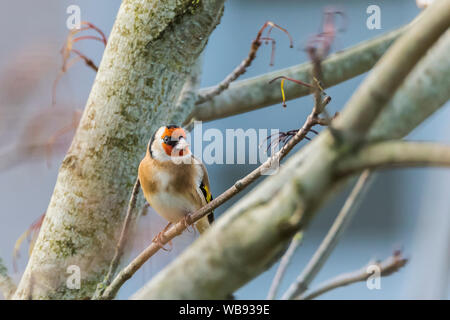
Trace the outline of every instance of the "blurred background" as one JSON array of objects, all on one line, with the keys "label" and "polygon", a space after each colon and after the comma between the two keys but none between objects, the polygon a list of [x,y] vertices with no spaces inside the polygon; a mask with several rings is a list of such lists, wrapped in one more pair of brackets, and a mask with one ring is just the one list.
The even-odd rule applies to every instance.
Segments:
[{"label": "blurred background", "polygon": [[[59,166],[73,135],[75,126],[86,101],[96,73],[80,61],[61,76],[62,58],[60,52],[69,31],[66,27],[67,7],[74,4],[81,8],[81,20],[93,23],[108,36],[121,0],[59,0],[17,0],[9,2],[0,13],[0,35],[3,40],[0,53],[0,256],[18,282],[28,259],[27,241],[23,241],[13,272],[13,254],[16,241],[45,211],[54,187]],[[400,272],[381,280],[381,290],[368,290],[364,282],[335,290],[320,297],[326,299],[449,299],[450,235],[450,171],[441,169],[405,169],[381,172],[377,177],[349,228],[312,286],[341,273],[359,269],[373,258],[383,259],[401,247],[410,261]],[[321,25],[323,8],[330,5],[345,12],[348,21],[345,33],[339,33],[332,47],[334,52],[404,25],[418,14],[419,10],[413,0],[382,1],[298,1],[228,0],[221,23],[212,34],[205,52],[202,87],[211,86],[220,81],[246,57],[252,40],[265,21],[270,20],[288,29],[294,38],[295,48],[290,50],[286,36],[274,29],[272,35],[277,41],[275,66],[269,67],[271,46],[263,46],[243,79],[306,61],[307,57],[303,49],[309,36],[318,32]],[[214,128],[221,130],[237,128],[275,128],[285,131],[299,127],[310,112],[312,98],[306,97],[288,102],[287,108],[276,105],[249,113],[203,124],[203,129]],[[298,250],[282,284],[280,292],[284,291],[306,264],[325,235],[349,192],[349,187],[320,211],[305,235],[304,242]],[[186,233],[174,242],[174,249],[169,252],[160,251],[120,291],[119,298],[126,299],[151,277],[173,259],[195,238],[196,234]],[[450,142],[450,108],[443,108],[410,135],[407,139]],[[213,194],[219,194],[256,166],[250,165],[216,165],[208,165]],[[237,299],[265,299],[277,265],[276,265],[237,291]],[[151,210],[140,221],[132,257],[164,226],[165,222]],[[333,113],[341,109],[366,75],[362,75],[326,91],[333,99],[328,108]],[[104,48],[103,43],[95,41],[80,41],[76,47],[98,65]],[[366,8],[373,3],[381,7],[381,30],[369,30],[366,26]],[[215,211],[218,216],[243,196],[244,192]],[[54,91],[54,80],[60,78]]]}]

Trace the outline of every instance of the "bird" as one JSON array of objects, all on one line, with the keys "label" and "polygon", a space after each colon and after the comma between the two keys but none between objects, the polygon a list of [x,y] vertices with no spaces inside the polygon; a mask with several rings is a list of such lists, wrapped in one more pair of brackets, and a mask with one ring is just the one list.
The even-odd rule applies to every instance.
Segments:
[{"label": "bird", "polygon": [[[153,239],[161,245],[161,238],[164,232],[172,225],[184,219],[186,226],[190,225],[190,215],[208,203],[213,199],[210,189],[210,184],[208,174],[205,165],[191,153],[184,129],[177,125],[164,125],[155,131],[148,144],[145,156],[140,163],[138,171],[138,176],[145,199],[153,209],[170,223]],[[194,225],[200,234],[204,233],[214,221],[214,212],[198,220]]]}]

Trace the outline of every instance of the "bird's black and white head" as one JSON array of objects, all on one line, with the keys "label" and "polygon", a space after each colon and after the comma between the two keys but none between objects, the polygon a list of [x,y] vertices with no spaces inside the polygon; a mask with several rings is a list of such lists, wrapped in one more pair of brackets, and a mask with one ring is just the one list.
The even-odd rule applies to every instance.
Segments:
[{"label": "bird's black and white head", "polygon": [[167,125],[159,128],[154,134],[149,144],[149,152],[151,157],[157,160],[161,161],[176,160],[180,160],[183,158],[190,158],[191,154],[189,148],[189,144],[186,139],[186,133],[184,129],[176,125]]}]

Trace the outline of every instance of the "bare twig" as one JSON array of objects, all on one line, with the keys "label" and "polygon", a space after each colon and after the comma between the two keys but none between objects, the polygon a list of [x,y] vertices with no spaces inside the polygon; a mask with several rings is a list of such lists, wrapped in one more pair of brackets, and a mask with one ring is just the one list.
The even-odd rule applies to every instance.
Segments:
[{"label": "bare twig", "polygon": [[403,257],[401,251],[395,251],[393,255],[381,262],[371,262],[366,266],[358,270],[340,275],[332,279],[325,282],[305,295],[303,296],[298,296],[297,299],[308,300],[313,299],[321,295],[334,289],[358,282],[365,281],[371,276],[372,276],[374,271],[368,268],[374,265],[378,267],[380,272],[380,276],[388,276],[400,270],[409,260]]},{"label": "bare twig", "polygon": [[[74,48],[74,44],[80,41],[85,40],[93,40],[101,42],[106,47],[107,43],[107,39],[104,33],[97,27],[90,22],[82,21],[81,24],[84,27],[77,29],[72,29],[69,33],[63,46],[61,50],[63,61],[61,68],[56,78],[53,83],[52,92],[52,105],[54,106],[56,103],[56,90],[57,86],[63,75],[67,73],[68,69],[72,67],[76,63],[81,60],[85,62],[85,64],[96,72],[98,72],[98,67],[93,60],[89,58],[84,54],[80,51]],[[80,36],[75,38],[75,35],[81,32],[93,30],[97,32],[99,36]],[[77,56],[71,58],[71,53],[73,53]]]},{"label": "bare twig", "polygon": [[33,222],[30,226],[16,241],[13,252],[13,268],[14,272],[18,273],[18,260],[20,256],[20,249],[21,245],[25,239],[28,239],[29,244],[29,248],[28,252],[30,256],[31,254],[40,229],[44,220],[45,216],[45,211],[37,220]]},{"label": "bare twig", "polygon": [[116,249],[115,254],[109,268],[109,270],[102,283],[98,285],[95,293],[94,294],[93,299],[96,299],[101,296],[104,290],[111,282],[111,280],[120,262],[120,260],[123,255],[125,245],[129,235],[129,229],[132,222],[135,217],[134,216],[137,198],[140,190],[140,182],[138,177],[136,180],[130,199],[129,204],[121,233]]},{"label": "bare twig", "polygon": [[[284,145],[278,152],[268,159],[261,165],[246,176],[234,183],[235,184],[202,208],[191,214],[190,221],[194,223],[240,192],[265,173],[270,170],[290,152],[294,146],[304,139],[313,126],[317,124],[319,117],[315,110],[313,110],[302,127],[298,130],[297,134]],[[113,299],[118,291],[125,281],[129,279],[143,264],[161,248],[161,244],[163,245],[167,243],[175,237],[181,234],[186,228],[185,222],[181,221],[171,226],[162,236],[160,244],[152,243],[142,252],[127,266],[120,272],[106,289],[100,299]]]},{"label": "bare twig", "polygon": [[5,298],[6,299],[10,299],[14,294],[16,290],[16,285],[13,281],[9,276],[7,270],[7,269],[4,265],[2,260],[0,257],[0,289]]},{"label": "bare twig", "polygon": [[271,300],[275,299],[280,285],[283,278],[286,270],[291,261],[292,257],[294,254],[297,248],[301,244],[303,237],[303,233],[299,232],[294,235],[288,248],[285,253],[281,259],[279,266],[274,277],[266,299]]},{"label": "bare twig", "polygon": [[283,299],[291,299],[304,293],[308,288],[313,279],[315,278],[336,246],[340,238],[347,228],[354,215],[355,214],[361,200],[364,196],[370,185],[369,183],[371,174],[369,170],[365,170],[362,174],[351,192],[329,231],[317,250],[303,271],[289,288],[283,296]]},{"label": "bare twig", "polygon": [[[272,52],[271,65],[273,65],[274,52],[275,46],[275,40],[269,37],[272,29],[276,28],[286,33],[289,38],[290,42],[290,47],[293,48],[293,41],[291,35],[285,29],[270,21],[267,21],[262,27],[259,31],[256,38],[252,41],[250,51],[247,57],[242,61],[240,65],[235,68],[225,79],[216,86],[210,89],[209,91],[199,95],[196,104],[200,104],[205,102],[220,94],[229,87],[229,85],[241,75],[245,73],[247,69],[251,64],[254,59],[256,58],[256,54],[263,41],[271,41],[272,45]],[[267,27],[270,27],[268,33],[268,37],[263,37],[263,33]]]}]

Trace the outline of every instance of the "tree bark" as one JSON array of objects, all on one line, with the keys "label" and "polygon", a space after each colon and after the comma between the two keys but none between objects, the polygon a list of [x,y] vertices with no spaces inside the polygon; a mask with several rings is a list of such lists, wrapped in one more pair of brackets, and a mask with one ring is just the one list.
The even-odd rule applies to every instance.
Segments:
[{"label": "tree bark", "polygon": [[[17,299],[85,299],[90,298],[109,267],[121,228],[131,190],[135,179],[139,161],[145,152],[147,142],[153,131],[168,120],[184,84],[205,45],[210,34],[219,21],[222,13],[224,0],[177,1],[124,0],[119,10],[96,78],[77,132],[59,171],[58,177],[42,228],[15,297]],[[81,273],[81,287],[77,290],[67,288],[66,282],[69,275],[66,268],[71,265],[79,266]],[[179,117],[187,116],[190,110],[177,110]],[[142,205],[142,198],[137,202]]]}]

